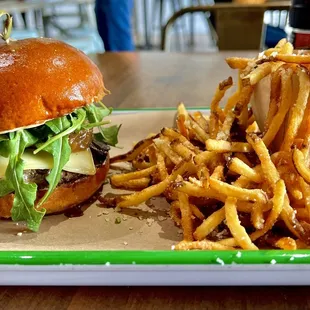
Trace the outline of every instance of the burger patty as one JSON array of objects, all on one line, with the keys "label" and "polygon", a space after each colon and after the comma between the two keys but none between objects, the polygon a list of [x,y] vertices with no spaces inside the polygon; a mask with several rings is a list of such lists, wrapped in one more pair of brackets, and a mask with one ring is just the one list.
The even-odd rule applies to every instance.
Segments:
[{"label": "burger patty", "polygon": [[[33,169],[29,170],[24,170],[24,178],[25,182],[30,183],[36,183],[39,189],[44,189],[48,187],[49,183],[45,180],[51,170],[48,169]],[[93,140],[89,146],[93,157],[95,166],[98,167],[102,165],[106,159],[108,153],[110,148],[107,144],[96,140]],[[64,184],[71,183],[81,178],[85,177],[85,175],[77,173],[68,172],[63,170],[61,176],[58,186]]]}]

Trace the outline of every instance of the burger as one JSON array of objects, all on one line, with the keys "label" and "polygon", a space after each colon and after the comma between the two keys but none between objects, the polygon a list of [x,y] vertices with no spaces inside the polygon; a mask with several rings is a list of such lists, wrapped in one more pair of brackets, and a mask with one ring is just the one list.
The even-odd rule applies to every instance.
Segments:
[{"label": "burger", "polygon": [[116,146],[119,126],[109,126],[106,117],[112,112],[100,101],[108,92],[104,86],[102,75],[97,66],[83,53],[75,48],[57,40],[42,38],[14,41],[0,43],[0,87],[1,91],[0,102],[0,218],[10,218],[14,221],[25,221],[30,230],[37,231],[45,214],[58,213],[84,202],[94,195],[103,185],[109,166],[109,146]]}]

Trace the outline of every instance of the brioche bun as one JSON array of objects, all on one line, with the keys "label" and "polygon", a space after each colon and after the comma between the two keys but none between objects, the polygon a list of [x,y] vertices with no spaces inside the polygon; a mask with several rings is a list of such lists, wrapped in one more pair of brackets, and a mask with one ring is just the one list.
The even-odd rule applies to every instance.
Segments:
[{"label": "brioche bun", "polygon": [[14,41],[0,44],[0,86],[1,91],[0,102],[0,132],[8,131],[27,126],[37,125],[51,119],[57,118],[71,112],[76,109],[91,103],[101,100],[105,94],[105,90],[102,75],[97,66],[82,52],[71,46],[60,41],[44,38],[36,38]]}]

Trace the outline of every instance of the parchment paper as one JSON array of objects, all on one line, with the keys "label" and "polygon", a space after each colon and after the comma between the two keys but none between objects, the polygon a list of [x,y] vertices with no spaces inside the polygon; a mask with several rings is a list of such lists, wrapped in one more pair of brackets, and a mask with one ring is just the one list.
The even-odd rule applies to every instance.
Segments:
[{"label": "parchment paper", "polygon": [[[83,217],[69,218],[63,214],[46,216],[43,221],[38,233],[27,231],[23,223],[14,223],[9,220],[0,220],[0,250],[125,250],[167,250],[182,239],[181,231],[174,224],[167,213],[169,204],[162,198],[156,198],[136,208],[124,209],[119,213],[112,209],[106,209],[99,205],[98,201],[85,210]],[[133,114],[112,115],[110,118],[114,124],[122,124],[118,142],[124,149],[113,148],[110,152],[111,156],[128,151],[134,143],[144,138],[149,134],[158,132],[163,126],[172,126],[175,111],[165,111],[161,112],[141,112]],[[112,189],[107,183],[103,188],[103,194],[110,193],[119,193],[119,190]],[[119,224],[115,223],[117,216],[122,220]]]}]

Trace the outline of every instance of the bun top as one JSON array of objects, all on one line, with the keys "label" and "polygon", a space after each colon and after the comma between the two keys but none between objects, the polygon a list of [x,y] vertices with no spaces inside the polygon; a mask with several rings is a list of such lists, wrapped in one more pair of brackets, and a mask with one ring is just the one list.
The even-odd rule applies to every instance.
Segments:
[{"label": "bun top", "polygon": [[35,38],[16,41],[12,41],[8,44],[4,43],[0,44],[0,132],[11,130],[21,127],[34,125],[42,123],[47,120],[56,118],[69,113],[78,108],[100,100],[106,94],[101,73],[96,65],[82,52],[71,46],[56,40],[44,38]]}]

